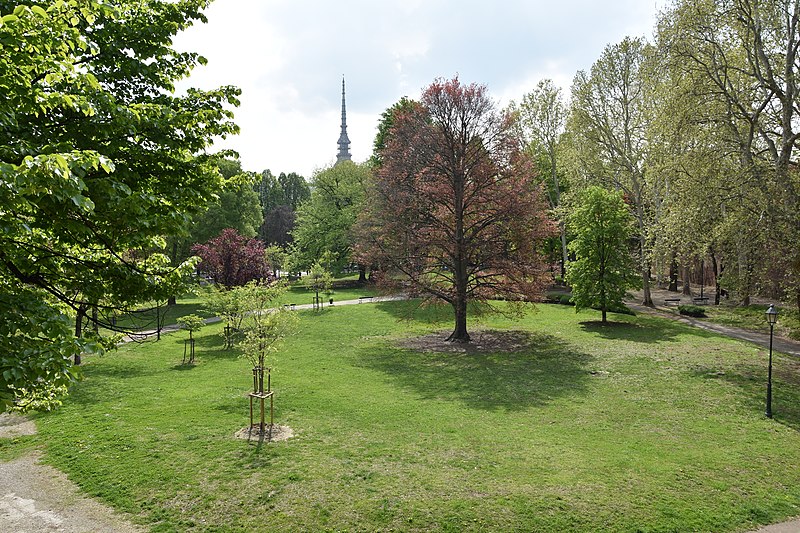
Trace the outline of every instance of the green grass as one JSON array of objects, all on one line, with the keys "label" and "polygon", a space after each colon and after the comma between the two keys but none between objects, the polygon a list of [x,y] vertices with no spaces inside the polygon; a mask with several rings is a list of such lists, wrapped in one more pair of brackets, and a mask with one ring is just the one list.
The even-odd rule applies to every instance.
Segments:
[{"label": "green grass", "polygon": [[[178,317],[184,316],[190,314],[194,314],[204,317],[209,317],[213,315],[204,309],[205,301],[202,296],[192,295],[188,295],[178,299],[175,306],[168,306],[164,305],[159,308],[158,313],[162,320],[164,326],[174,325]],[[157,325],[157,310],[149,307],[144,310],[120,315],[117,319],[117,326],[129,330],[136,331],[156,329]]]},{"label": "green grass", "polygon": [[546,304],[517,322],[501,317],[488,319],[479,327],[524,331],[530,345],[515,353],[423,353],[400,347],[399,339],[449,328],[450,323],[436,324],[434,310],[411,322],[398,321],[409,304],[394,302],[327,309],[321,313],[302,312],[297,332],[275,358],[276,421],[292,427],[298,436],[286,442],[263,444],[234,440],[231,434],[247,424],[248,365],[233,352],[222,351],[217,325],[201,330],[196,366],[180,366],[184,334],[174,334],[157,343],[130,345],[104,357],[87,357],[83,380],[60,410],[38,417],[39,436],[0,444],[0,459],[36,446],[44,449],[44,460],[67,472],[82,488],[157,531],[323,531],[327,530],[498,531],[740,531],[800,514],[800,374],[797,361],[776,355],[772,421],[763,418],[766,363],[763,350],[655,317],[610,315],[615,324],[600,326],[597,312],[575,313],[572,308]]},{"label": "green grass", "polygon": [[[769,329],[765,313],[768,307],[767,305],[736,306],[723,304],[718,306],[704,306],[709,321],[732,326],[768,333]],[[775,333],[787,337],[800,340],[800,319],[796,308],[780,305],[778,321],[775,326]]]}]

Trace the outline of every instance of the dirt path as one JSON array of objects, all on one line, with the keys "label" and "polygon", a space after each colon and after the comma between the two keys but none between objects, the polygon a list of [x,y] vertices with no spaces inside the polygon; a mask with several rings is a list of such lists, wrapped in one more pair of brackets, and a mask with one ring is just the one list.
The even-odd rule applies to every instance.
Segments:
[{"label": "dirt path", "polygon": [[[636,300],[626,301],[626,305],[638,312],[644,312],[672,319],[692,326],[711,331],[733,338],[753,343],[767,349],[769,348],[769,335],[731,326],[727,326],[677,314],[674,307],[665,305],[665,298],[675,297],[675,293],[662,290],[652,290],[652,298],[656,308],[645,307],[640,304],[641,300],[640,295],[636,295]],[[773,350],[786,354],[800,357],[800,342],[775,335],[773,339]],[[800,529],[796,530],[800,533]]]},{"label": "dirt path", "polygon": [[76,486],[61,472],[49,466],[40,464],[36,455],[30,455],[0,464],[0,531],[24,533],[52,532],[75,533],[138,533],[146,530],[134,525],[106,506],[81,494]]}]

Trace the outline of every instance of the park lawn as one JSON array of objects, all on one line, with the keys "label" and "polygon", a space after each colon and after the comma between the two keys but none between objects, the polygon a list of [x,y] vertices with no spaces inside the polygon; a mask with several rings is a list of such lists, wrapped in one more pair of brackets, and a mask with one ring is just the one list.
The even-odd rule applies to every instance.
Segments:
[{"label": "park lawn", "polygon": [[[704,306],[709,321],[731,326],[769,333],[769,327],[765,315],[768,305],[760,305],[738,306],[724,304],[717,306]],[[794,339],[800,339],[800,317],[796,308],[789,306],[776,306],[779,312],[778,321],[775,326],[775,333]]]},{"label": "park lawn", "polygon": [[[177,318],[194,313],[204,318],[214,316],[206,307],[206,297],[201,289],[197,294],[186,295],[177,299],[176,305],[170,306],[163,305],[157,310],[148,306],[145,310],[120,315],[117,319],[117,326],[132,331],[155,330],[157,316],[161,317],[163,326],[175,325]],[[313,303],[314,292],[304,285],[296,283],[288,287],[287,291],[275,302],[276,306],[293,303],[299,305]],[[357,299],[362,296],[375,296],[379,294],[373,287],[351,288],[336,289],[328,293],[319,293],[326,307],[330,298],[334,298],[334,304],[338,301]],[[109,335],[113,332],[104,329],[104,333]]]},{"label": "park lawn", "polygon": [[432,530],[437,531],[740,531],[800,514],[800,374],[796,361],[778,354],[775,360],[773,421],[763,417],[766,359],[761,349],[656,317],[610,315],[617,323],[600,327],[596,311],[577,314],[568,306],[544,305],[517,321],[497,316],[471,328],[476,338],[480,328],[526,331],[531,344],[513,353],[425,353],[399,346],[400,339],[449,328],[426,320],[400,321],[406,301],[301,312],[298,330],[275,359],[276,423],[291,426],[297,435],[287,442],[260,444],[232,439],[233,433],[247,424],[248,365],[233,352],[222,351],[218,324],[201,330],[196,366],[180,366],[184,335],[180,333],[100,357],[86,357],[84,377],[61,409],[38,417],[39,435],[0,444],[0,459],[34,447],[43,449],[43,460],[63,470],[84,489],[156,531]]}]

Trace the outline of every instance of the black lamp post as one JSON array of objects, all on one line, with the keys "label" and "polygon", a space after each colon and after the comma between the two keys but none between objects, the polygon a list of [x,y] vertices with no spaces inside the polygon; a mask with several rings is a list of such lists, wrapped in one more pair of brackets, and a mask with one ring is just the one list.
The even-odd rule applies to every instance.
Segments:
[{"label": "black lamp post", "polygon": [[767,310],[766,315],[770,328],[769,364],[768,371],[767,397],[766,402],[766,410],[765,414],[767,418],[772,418],[772,362],[773,340],[773,329],[778,317],[778,312],[772,303]]}]

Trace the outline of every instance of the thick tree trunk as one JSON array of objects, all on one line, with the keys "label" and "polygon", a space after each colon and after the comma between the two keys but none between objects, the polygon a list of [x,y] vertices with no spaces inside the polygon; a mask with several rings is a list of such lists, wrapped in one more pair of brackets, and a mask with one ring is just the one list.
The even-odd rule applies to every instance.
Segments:
[{"label": "thick tree trunk", "polygon": [[603,323],[606,323],[607,321],[607,311],[605,307],[604,306],[601,310],[602,319],[601,319]]},{"label": "thick tree trunk", "polygon": [[362,284],[367,282],[366,271],[366,266],[364,265],[359,264],[358,266],[359,274],[358,283],[362,283]]},{"label": "thick tree trunk", "polygon": [[684,265],[682,268],[683,285],[682,294],[685,295],[691,295],[690,270],[689,266]]},{"label": "thick tree trunk", "polygon": [[448,342],[466,343],[470,341],[470,336],[467,330],[467,305],[466,298],[458,298],[453,304],[455,319],[455,326],[453,331],[447,339]]},{"label": "thick tree trunk", "polygon": [[170,306],[175,306],[176,304],[176,297],[174,296],[170,296],[168,299],[167,305]]},{"label": "thick tree trunk", "polygon": [[650,285],[650,270],[649,265],[645,259],[645,248],[646,244],[643,236],[640,236],[641,266],[641,270],[643,293],[643,298],[642,305],[650,307],[654,307],[654,304],[652,300]]},{"label": "thick tree trunk", "polygon": [[668,290],[672,292],[678,292],[678,288],[679,268],[676,259],[674,251],[671,257],[670,264],[669,283]]},{"label": "thick tree trunk", "polygon": [[561,277],[562,283],[566,284],[565,278],[566,274],[566,267],[568,260],[568,255],[565,225],[563,221],[559,222],[560,237],[562,252]]}]

